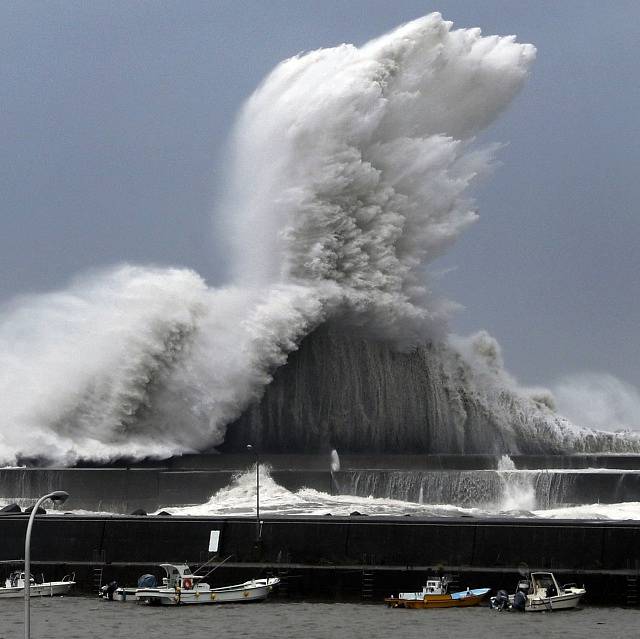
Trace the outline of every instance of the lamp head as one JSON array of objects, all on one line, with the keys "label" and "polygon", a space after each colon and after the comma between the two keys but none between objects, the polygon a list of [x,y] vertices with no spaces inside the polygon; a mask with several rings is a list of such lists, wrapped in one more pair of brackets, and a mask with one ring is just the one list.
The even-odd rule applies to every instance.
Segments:
[{"label": "lamp head", "polygon": [[253,447],[252,446],[251,444],[247,444],[246,446],[247,450],[251,452]]},{"label": "lamp head", "polygon": [[52,501],[60,503],[60,504],[65,502],[69,496],[69,495],[70,494],[65,491],[55,491],[49,495],[49,499],[53,500]]}]

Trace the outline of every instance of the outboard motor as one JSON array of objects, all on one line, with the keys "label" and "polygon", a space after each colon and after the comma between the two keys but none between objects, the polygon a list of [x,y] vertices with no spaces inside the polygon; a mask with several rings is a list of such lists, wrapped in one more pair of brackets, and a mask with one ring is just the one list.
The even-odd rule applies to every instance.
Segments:
[{"label": "outboard motor", "polygon": [[509,598],[508,593],[504,590],[499,590],[496,595],[496,596],[491,598],[491,608],[501,611],[509,609]]},{"label": "outboard motor", "polygon": [[114,593],[119,586],[115,580],[101,587],[100,596],[105,597],[112,602]]},{"label": "outboard motor", "polygon": [[512,608],[523,612],[525,611],[527,598],[525,593],[521,590],[519,590],[515,593]]}]

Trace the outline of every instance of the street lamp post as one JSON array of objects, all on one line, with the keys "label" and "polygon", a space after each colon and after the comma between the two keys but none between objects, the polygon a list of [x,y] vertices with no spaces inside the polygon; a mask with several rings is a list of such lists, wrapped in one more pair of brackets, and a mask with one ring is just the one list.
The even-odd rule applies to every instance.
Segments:
[{"label": "street lamp post", "polygon": [[256,541],[260,541],[261,537],[260,516],[260,495],[259,472],[259,457],[257,449],[258,448],[254,449],[252,445],[248,443],[247,450],[255,454],[256,470]]},{"label": "street lamp post", "polygon": [[25,639],[30,639],[30,550],[31,534],[35,517],[38,509],[41,504],[48,499],[50,499],[55,502],[63,503],[68,498],[69,494],[64,491],[55,491],[38,499],[32,509],[28,523],[25,540],[24,582],[24,635]]}]

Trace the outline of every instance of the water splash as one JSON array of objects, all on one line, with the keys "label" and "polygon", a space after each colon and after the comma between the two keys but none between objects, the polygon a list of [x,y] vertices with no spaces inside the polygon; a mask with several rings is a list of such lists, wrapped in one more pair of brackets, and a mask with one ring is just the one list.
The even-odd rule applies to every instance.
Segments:
[{"label": "water splash", "polygon": [[502,455],[498,461],[498,471],[507,471],[516,470],[515,464],[509,455],[504,454],[506,455]]},{"label": "water splash", "polygon": [[332,473],[340,471],[340,459],[337,450],[333,449],[331,452],[330,461],[330,468]]},{"label": "water splash", "polygon": [[[267,467],[261,467],[260,486],[260,502],[262,515],[326,515],[345,516],[355,512],[368,515],[401,516],[405,515],[447,517],[471,516],[476,517],[492,517],[503,514],[513,517],[544,517],[578,519],[640,519],[640,502],[577,505],[567,504],[546,505],[542,508],[522,508],[522,501],[516,500],[512,509],[506,510],[503,503],[487,503],[478,492],[478,503],[468,502],[464,505],[429,503],[387,497],[367,495],[333,495],[306,488],[293,492],[286,489],[274,482]],[[237,476],[231,485],[218,491],[204,504],[182,507],[164,507],[160,509],[176,515],[209,516],[252,516],[255,512],[255,471],[251,470]],[[526,471],[530,474],[538,471]]]},{"label": "water splash", "polygon": [[0,321],[0,382],[2,415],[0,425],[0,459],[11,464],[20,456],[71,463],[79,458],[100,459],[155,456],[164,457],[181,452],[201,450],[222,441],[225,426],[271,381],[270,372],[283,363],[296,342],[323,316],[318,301],[309,290],[294,286],[280,286],[263,293],[236,289],[209,289],[193,271],[174,269],[152,269],[124,266],[78,279],[67,290],[18,301],[6,306]]},{"label": "water splash", "polygon": [[[261,465],[260,472],[260,507],[261,515],[348,515],[355,511],[369,514],[394,515],[402,515],[412,513],[439,516],[454,516],[464,511],[453,506],[432,506],[424,507],[398,500],[351,496],[332,495],[319,491],[306,488],[293,492],[286,489],[276,483],[271,476],[269,468]],[[248,471],[235,477],[230,486],[220,490],[205,504],[181,507],[164,507],[160,509],[175,515],[185,515],[202,516],[210,515],[229,516],[248,516],[255,514],[256,492],[255,471]]]},{"label": "water splash", "polygon": [[529,474],[518,474],[511,472],[500,474],[500,480],[502,492],[499,502],[499,508],[503,511],[531,511],[538,507],[534,482]]},{"label": "water splash", "polygon": [[414,21],[360,48],[349,45],[315,51],[283,62],[267,78],[243,108],[233,139],[231,186],[221,210],[225,229],[235,249],[234,280],[238,288],[212,290],[192,271],[125,266],[78,279],[66,291],[16,300],[5,307],[0,318],[0,455],[6,463],[23,456],[71,462],[80,457],[105,459],[116,456],[163,456],[210,447],[222,441],[225,425],[261,394],[272,372],[303,337],[327,317],[351,315],[357,323],[406,341],[416,341],[428,326],[441,325],[450,305],[429,295],[424,283],[424,266],[443,252],[476,217],[465,190],[491,163],[492,149],[471,149],[472,137],[502,111],[521,86],[534,55],[533,46],[517,44],[513,38],[482,37],[479,30],[455,30],[436,13]]},{"label": "water splash", "polygon": [[478,29],[456,30],[436,13],[409,23],[359,48],[350,45],[318,50],[286,60],[269,75],[245,105],[234,134],[229,190],[220,209],[224,229],[235,247],[234,280],[263,287],[282,280],[329,286],[327,294],[340,302],[341,312],[356,311],[355,321],[409,342],[424,338],[424,326],[440,327],[452,307],[427,292],[424,267],[442,254],[477,217],[467,192],[471,182],[489,169],[495,147],[481,149],[472,147],[473,136],[497,117],[521,87],[536,52],[531,45],[516,43],[514,37],[483,37]]},{"label": "water splash", "polygon": [[[220,208],[221,227],[234,249],[233,286],[213,291],[193,271],[125,266],[80,278],[62,292],[13,300],[0,311],[0,463],[27,457],[67,463],[83,458],[164,456],[209,448],[223,441],[226,426],[262,395],[274,372],[307,334],[329,319],[393,341],[396,347],[409,347],[428,338],[444,338],[452,304],[430,293],[424,270],[477,218],[468,191],[475,178],[489,171],[496,147],[477,148],[473,137],[496,118],[522,86],[536,51],[531,45],[517,43],[514,37],[482,36],[478,29],[455,29],[437,13],[409,23],[359,48],[349,45],[315,51],[286,60],[269,75],[242,109],[231,145],[229,189]],[[526,398],[504,393],[505,375],[486,364],[497,348],[476,336],[470,345],[460,340],[454,351],[461,354],[466,349],[483,364],[458,366],[468,396],[486,396],[482,409],[504,414],[503,422],[517,434],[520,421],[537,435],[557,434],[564,427]]]}]

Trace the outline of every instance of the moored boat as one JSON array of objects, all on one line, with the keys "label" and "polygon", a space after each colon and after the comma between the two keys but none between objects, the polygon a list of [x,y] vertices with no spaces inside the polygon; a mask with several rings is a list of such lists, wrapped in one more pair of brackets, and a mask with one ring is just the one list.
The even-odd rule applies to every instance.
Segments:
[{"label": "moored boat", "polygon": [[[62,595],[68,592],[75,583],[75,577],[72,573],[71,575],[65,575],[60,581],[48,582],[36,582],[32,575],[30,579],[29,592],[31,597],[38,596],[53,596]],[[24,597],[25,583],[25,573],[20,571],[14,571],[6,578],[4,586],[0,586],[0,599],[5,598],[19,598]]]},{"label": "moored boat", "polygon": [[266,599],[273,588],[281,580],[277,578],[255,579],[238,584],[215,588],[211,588],[209,584],[202,581],[203,577],[192,573],[188,565],[184,564],[160,564],[167,574],[161,586],[151,586],[135,589],[135,597],[138,601],[149,604],[163,605],[208,604],[257,602]]},{"label": "moored boat", "polygon": [[447,580],[434,577],[428,579],[421,592],[400,592],[397,598],[392,596],[385,599],[385,603],[390,607],[397,608],[423,609],[430,608],[468,607],[480,604],[490,590],[489,588],[468,589],[448,594],[448,585]]},{"label": "moored boat", "polygon": [[[580,588],[575,584],[568,584],[561,587],[552,572],[532,572],[528,580],[521,580],[519,589],[524,593],[526,597],[524,610],[528,612],[535,611],[573,609],[577,607],[582,597],[587,593],[584,587]],[[514,606],[515,595],[509,597],[510,603]]]},{"label": "moored boat", "polygon": [[552,572],[531,572],[528,577],[520,580],[517,585],[515,594],[509,595],[507,600],[506,593],[502,596],[498,595],[492,603],[492,607],[500,609],[506,608],[525,612],[540,611],[552,611],[572,609],[577,607],[581,599],[586,593],[586,589],[578,587],[574,582],[561,587]]}]

